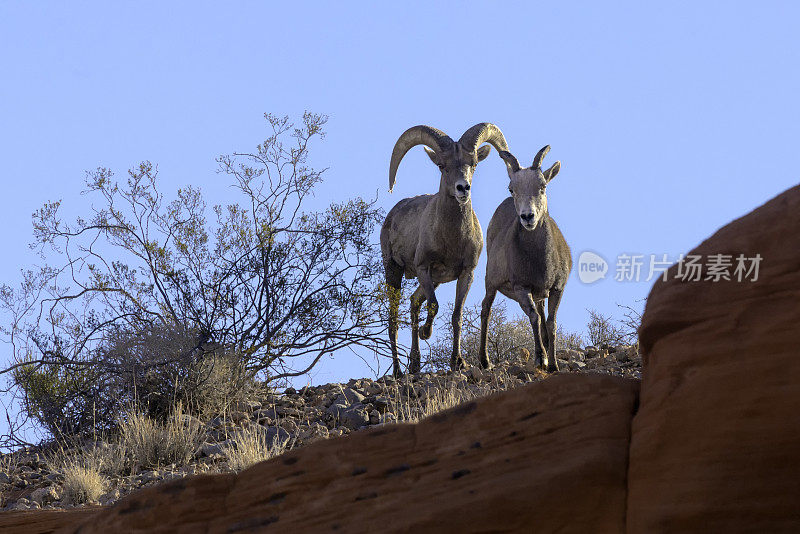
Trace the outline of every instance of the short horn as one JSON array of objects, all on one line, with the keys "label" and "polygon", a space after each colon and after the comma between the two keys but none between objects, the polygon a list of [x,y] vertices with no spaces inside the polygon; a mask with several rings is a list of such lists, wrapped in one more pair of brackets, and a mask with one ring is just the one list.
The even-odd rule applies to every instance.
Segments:
[{"label": "short horn", "polygon": [[410,128],[403,133],[397,141],[392,152],[390,165],[389,184],[389,192],[391,192],[395,183],[397,170],[402,159],[407,152],[415,146],[422,144],[439,153],[452,143],[452,139],[443,132],[433,127],[423,125],[419,125]]},{"label": "short horn", "polygon": [[541,149],[536,155],[533,162],[532,169],[540,169],[544,158],[550,150],[550,144]]},{"label": "short horn", "polygon": [[489,142],[499,152],[504,151],[508,151],[508,145],[500,129],[492,123],[479,123],[468,129],[461,137],[459,142],[463,148],[474,153],[483,143]]},{"label": "short horn", "polygon": [[515,172],[519,171],[521,167],[517,159],[514,155],[507,151],[498,151],[500,156],[506,164],[508,168],[511,172]]}]

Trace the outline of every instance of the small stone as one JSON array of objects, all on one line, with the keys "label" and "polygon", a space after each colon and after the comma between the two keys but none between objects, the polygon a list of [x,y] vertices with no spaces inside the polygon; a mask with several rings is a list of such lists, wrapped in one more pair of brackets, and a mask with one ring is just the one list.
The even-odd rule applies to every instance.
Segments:
[{"label": "small stone", "polygon": [[223,454],[224,447],[226,442],[221,443],[203,443],[199,448],[199,454],[196,453],[196,457],[207,456],[211,456],[215,454],[219,455]]},{"label": "small stone", "polygon": [[120,490],[116,488],[100,496],[99,501],[101,505],[106,505],[110,504],[114,502],[120,498]]},{"label": "small stone", "polygon": [[380,422],[385,424],[386,423],[393,423],[397,421],[397,420],[396,416],[392,413],[390,412],[386,412],[388,413],[381,414],[381,418]]},{"label": "small stone", "polygon": [[193,416],[189,414],[181,414],[179,420],[185,427],[190,428],[199,428],[203,426],[203,424],[200,420]]},{"label": "small stone", "polygon": [[61,492],[54,486],[47,486],[49,487],[40,488],[32,492],[30,496],[31,501],[39,505],[48,504],[61,499]]},{"label": "small stone", "polygon": [[369,412],[369,423],[373,425],[378,424],[381,422],[381,413],[374,409],[373,410]]},{"label": "small stone", "polygon": [[480,381],[484,379],[484,372],[480,368],[476,367],[471,367],[467,372],[469,378],[475,381]]},{"label": "small stone", "polygon": [[392,401],[388,397],[384,396],[377,396],[371,401],[375,409],[382,413],[386,411],[389,407]]},{"label": "small stone", "polygon": [[228,415],[229,420],[230,420],[237,424],[250,419],[250,414],[242,411],[234,410],[236,411],[231,411]]},{"label": "small stone", "polygon": [[142,482],[146,483],[158,480],[161,480],[162,476],[160,472],[156,470],[149,470],[151,471],[146,471],[140,475]]}]

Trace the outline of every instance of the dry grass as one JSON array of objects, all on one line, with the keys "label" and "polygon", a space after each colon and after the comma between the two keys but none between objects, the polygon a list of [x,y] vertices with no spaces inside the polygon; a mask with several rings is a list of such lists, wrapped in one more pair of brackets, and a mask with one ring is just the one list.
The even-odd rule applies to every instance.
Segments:
[{"label": "dry grass", "polygon": [[414,395],[404,396],[400,394],[401,388],[406,387],[403,383],[396,385],[390,395],[391,403],[389,410],[394,414],[399,422],[416,423],[435,414],[467,402],[509,389],[514,385],[508,374],[496,368],[493,372],[491,381],[479,385],[454,381],[448,378],[443,378],[438,384],[430,385],[421,391],[419,397]]},{"label": "dry grass", "polygon": [[291,444],[290,440],[268,440],[264,428],[257,425],[253,425],[237,433],[231,444],[222,448],[227,459],[229,468],[235,472],[239,472],[255,464],[278,456],[290,448]]},{"label": "dry grass", "polygon": [[[7,476],[12,481],[19,468],[19,455],[10,454],[10,453],[8,454],[0,455],[0,473]],[[5,506],[8,498],[8,492],[2,491],[0,494],[0,506]],[[1,483],[0,488],[7,489]]]},{"label": "dry grass", "polygon": [[0,473],[4,474],[10,478],[16,473],[19,467],[19,455],[9,453],[0,456]]},{"label": "dry grass", "polygon": [[162,423],[152,419],[146,415],[132,409],[120,420],[120,431],[119,442],[133,463],[132,469],[145,468],[156,468],[171,464],[184,465],[190,460],[195,450],[199,446],[202,436],[200,427],[194,419],[185,417],[183,411],[179,405],[168,417],[166,422]]},{"label": "dry grass", "polygon": [[107,459],[106,454],[99,452],[99,448],[94,448],[84,451],[79,450],[67,453],[64,449],[60,449],[51,455],[47,462],[50,470],[63,474],[63,480],[64,502],[74,504],[82,504],[93,501],[97,501],[104,492],[108,484],[108,480],[102,472],[104,463]]},{"label": "dry grass", "polygon": [[80,504],[98,500],[100,496],[104,493],[107,483],[107,479],[101,474],[99,466],[83,463],[78,461],[64,465],[63,469],[64,481],[63,486],[64,496],[71,504]]}]

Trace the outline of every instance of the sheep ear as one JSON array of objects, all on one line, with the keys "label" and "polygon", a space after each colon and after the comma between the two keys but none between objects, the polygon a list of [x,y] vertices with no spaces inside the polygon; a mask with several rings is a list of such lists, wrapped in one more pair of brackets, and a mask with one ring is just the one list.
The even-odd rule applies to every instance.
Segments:
[{"label": "sheep ear", "polygon": [[440,160],[437,154],[434,150],[432,150],[427,147],[423,147],[426,153],[433,163],[437,165],[437,166],[440,165]]},{"label": "sheep ear", "polygon": [[518,161],[514,155],[507,151],[499,151],[498,153],[505,163],[506,164],[509,176],[516,172],[520,170],[520,166]]},{"label": "sheep ear", "polygon": [[477,160],[478,162],[482,161],[488,156],[491,151],[491,145],[488,145],[488,144],[481,147],[477,150]]},{"label": "sheep ear", "polygon": [[549,183],[559,172],[561,166],[560,161],[557,161],[547,170],[543,172],[544,177],[545,181]]}]

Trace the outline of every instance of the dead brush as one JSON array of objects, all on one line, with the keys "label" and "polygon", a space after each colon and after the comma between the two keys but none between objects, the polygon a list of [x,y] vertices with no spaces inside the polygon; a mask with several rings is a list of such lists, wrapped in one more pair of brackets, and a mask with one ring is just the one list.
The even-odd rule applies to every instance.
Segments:
[{"label": "dead brush", "polygon": [[119,423],[120,433],[119,437],[120,443],[128,453],[133,465],[132,470],[140,468],[157,468],[172,464],[181,466],[187,464],[200,444],[203,433],[199,424],[194,418],[186,416],[180,404],[167,418],[165,422],[159,422],[134,409],[130,409],[121,419]]},{"label": "dead brush", "polygon": [[109,462],[96,446],[85,450],[81,449],[66,450],[61,447],[49,455],[45,462],[50,470],[63,475],[63,490],[64,494],[63,501],[70,504],[83,504],[97,501],[109,485],[109,480],[103,473],[104,462]]},{"label": "dead brush", "polygon": [[223,448],[223,454],[227,457],[229,469],[234,472],[239,472],[255,464],[278,456],[292,448],[293,439],[280,439],[276,436],[274,440],[269,438],[263,427],[259,425],[252,425],[236,433],[235,437],[227,442]]},{"label": "dead brush", "polygon": [[[391,400],[388,412],[393,412],[398,422],[411,423],[416,423],[426,418],[464,403],[515,387],[518,385],[503,367],[498,367],[489,372],[484,372],[484,376],[488,374],[488,380],[473,384],[466,380],[454,380],[451,374],[434,379],[420,390],[420,395],[410,393],[409,389],[414,389],[410,382],[400,381],[390,386],[389,396]],[[401,387],[406,389],[406,395],[401,395]]]}]

